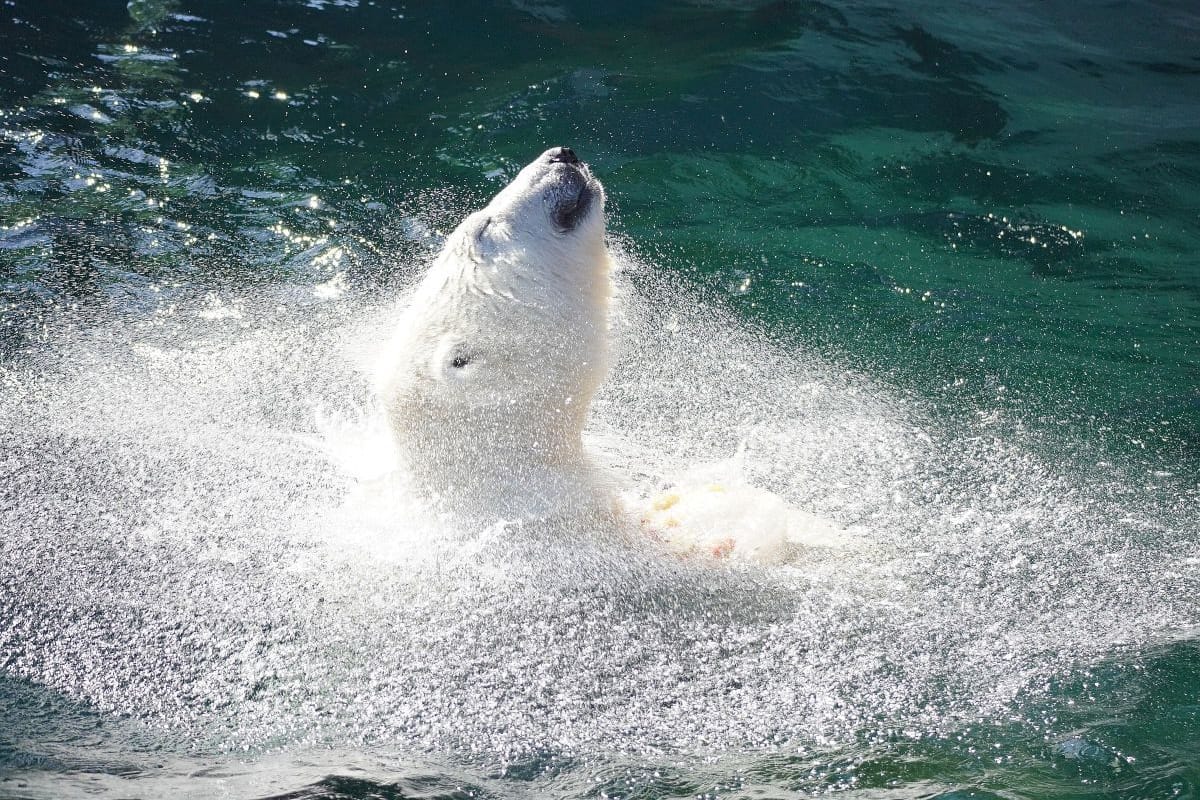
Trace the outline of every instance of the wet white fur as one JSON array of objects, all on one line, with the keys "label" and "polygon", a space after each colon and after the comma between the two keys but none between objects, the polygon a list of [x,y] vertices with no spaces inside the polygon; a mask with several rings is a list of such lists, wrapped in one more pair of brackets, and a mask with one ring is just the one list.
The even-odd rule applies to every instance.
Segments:
[{"label": "wet white fur", "polygon": [[[483,209],[468,216],[451,235],[404,310],[379,371],[377,385],[405,468],[422,491],[452,511],[489,518],[531,519],[612,510],[612,500],[606,485],[584,453],[581,436],[590,401],[607,371],[610,263],[604,242],[603,188],[589,178],[593,198],[588,212],[571,231],[557,228],[552,217],[564,164],[551,164],[545,154],[527,167]],[[464,367],[453,367],[455,357],[470,359]]]}]

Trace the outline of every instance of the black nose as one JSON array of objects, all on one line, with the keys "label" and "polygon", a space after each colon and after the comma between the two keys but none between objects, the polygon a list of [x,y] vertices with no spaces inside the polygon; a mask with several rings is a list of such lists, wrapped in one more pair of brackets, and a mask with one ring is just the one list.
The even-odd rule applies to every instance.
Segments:
[{"label": "black nose", "polygon": [[552,148],[549,152],[549,161],[553,163],[558,162],[570,164],[578,164],[579,160],[575,153],[571,148],[565,147]]}]

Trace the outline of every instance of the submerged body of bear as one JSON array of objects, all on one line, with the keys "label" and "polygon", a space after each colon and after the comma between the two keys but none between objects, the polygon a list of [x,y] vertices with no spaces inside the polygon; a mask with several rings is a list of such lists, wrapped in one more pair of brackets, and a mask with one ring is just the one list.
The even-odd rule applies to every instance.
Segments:
[{"label": "submerged body of bear", "polygon": [[[453,233],[410,299],[382,364],[377,386],[405,471],[415,489],[449,512],[476,520],[569,521],[580,528],[644,530],[676,550],[770,561],[786,560],[791,537],[786,524],[741,530],[738,519],[757,520],[754,514],[711,513],[719,498],[709,492],[700,503],[676,496],[670,503],[678,511],[696,509],[721,526],[714,548],[712,525],[681,524],[689,515],[664,514],[662,498],[643,498],[645,508],[623,511],[612,480],[587,457],[582,436],[589,405],[606,372],[608,353],[608,306],[611,293],[610,259],[605,244],[604,189],[569,148],[549,149],[527,167],[483,209],[468,216]],[[764,502],[768,493],[749,487],[730,486],[733,509],[748,500]]]}]

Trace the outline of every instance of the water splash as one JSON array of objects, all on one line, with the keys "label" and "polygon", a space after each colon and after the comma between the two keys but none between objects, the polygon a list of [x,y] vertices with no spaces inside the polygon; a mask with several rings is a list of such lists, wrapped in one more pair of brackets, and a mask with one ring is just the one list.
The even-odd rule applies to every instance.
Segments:
[{"label": "water splash", "polygon": [[[358,299],[294,312],[244,301],[236,320],[206,313],[212,298],[180,299],[172,328],[120,319],[51,327],[48,342],[3,372],[3,539],[0,543],[0,658],[6,671],[110,714],[128,715],[190,741],[201,752],[330,744],[431,749],[514,763],[538,753],[567,758],[591,753],[688,754],[842,743],[896,729],[929,736],[1013,712],[1014,704],[1122,646],[1178,636],[1180,620],[1195,619],[1199,569],[1184,554],[1194,530],[1185,495],[1138,493],[1118,467],[1053,462],[1008,419],[949,415],[753,330],[686,286],[674,284],[626,254],[615,328],[620,344],[614,375],[597,402],[588,439],[628,488],[651,487],[697,463],[727,458],[744,443],[743,469],[753,483],[869,537],[870,548],[816,552],[788,568],[724,567],[675,561],[657,550],[589,544],[587,532],[556,542],[502,523],[483,531],[454,531],[418,505],[357,505],[347,476],[316,448],[318,409],[371,409],[366,380],[353,364],[386,327],[394,307]],[[380,446],[369,425],[363,440],[340,439],[353,451]]]}]

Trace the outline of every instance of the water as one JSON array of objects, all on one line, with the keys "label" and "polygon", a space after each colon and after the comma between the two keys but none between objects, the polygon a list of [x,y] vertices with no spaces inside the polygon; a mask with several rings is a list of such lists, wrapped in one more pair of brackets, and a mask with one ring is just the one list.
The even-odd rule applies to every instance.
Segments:
[{"label": "water", "polygon": [[[1197,14],[1189,5],[700,3],[512,4],[398,8],[370,2],[47,4],[8,0],[0,13],[0,438],[0,797],[802,796],[839,791],[885,797],[1195,797],[1200,789],[1200,266]],[[819,553],[788,569],[709,569],[576,547],[524,549],[500,532],[460,539],[355,506],[350,482],[322,449],[322,431],[371,412],[366,368],[409,286],[446,232],[546,145],[571,143],[607,185],[619,274],[615,371],[596,404],[589,441],[631,485],[745,448],[754,481],[863,535],[869,548]]]}]

